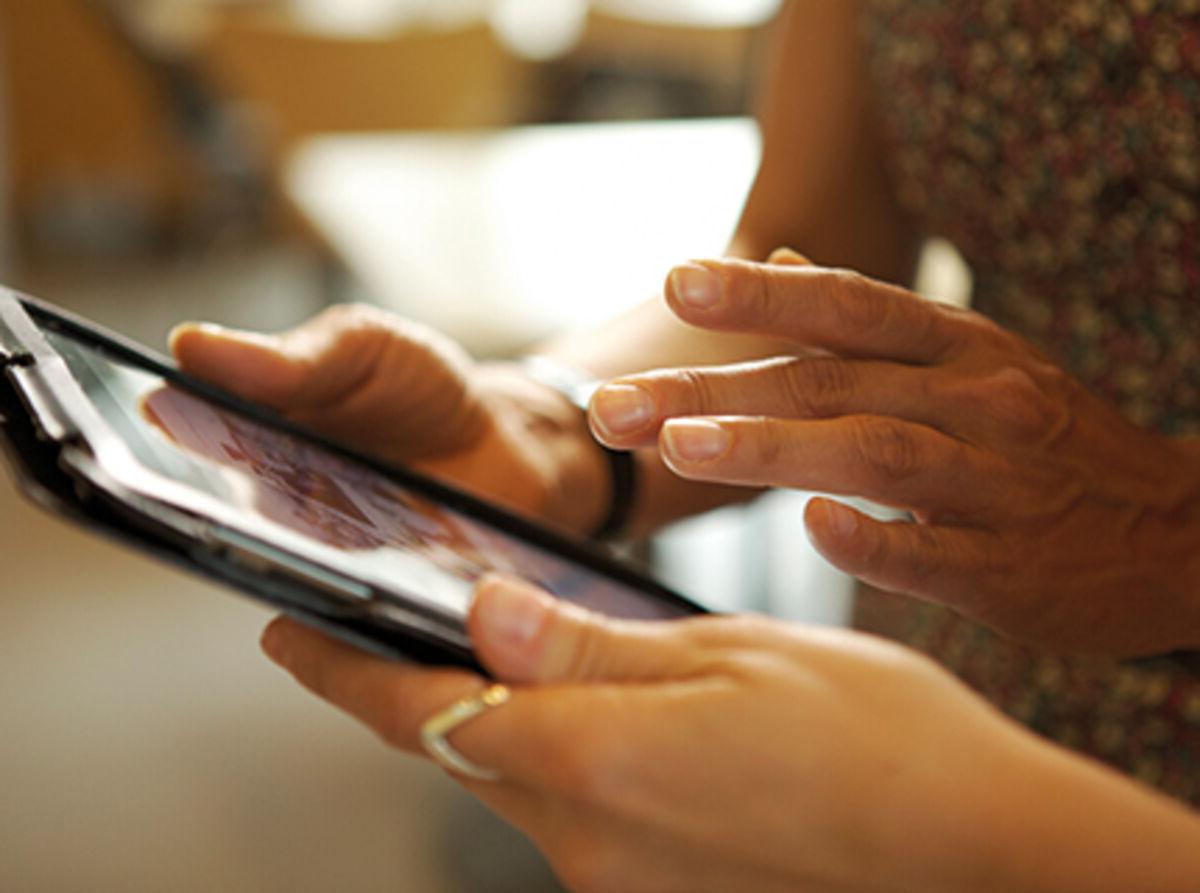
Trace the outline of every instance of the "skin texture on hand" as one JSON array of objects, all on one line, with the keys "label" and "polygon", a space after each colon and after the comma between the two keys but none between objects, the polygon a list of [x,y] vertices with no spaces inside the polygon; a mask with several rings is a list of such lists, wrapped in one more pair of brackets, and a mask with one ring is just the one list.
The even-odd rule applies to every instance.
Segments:
[{"label": "skin texture on hand", "polygon": [[[811,629],[751,618],[713,618],[652,624],[611,621],[560,603],[521,583],[492,578],[481,582],[468,625],[481,660],[514,690],[511,700],[453,731],[452,744],[473,762],[500,771],[500,782],[460,781],[491,808],[533,838],[570,889],[581,891],[889,891],[985,893],[989,891],[1189,891],[1200,874],[1200,823],[1170,801],[1040,741],[1008,722],[932,663],[898,646],[847,631]],[[275,621],[264,634],[264,650],[308,688],[360,720],[396,747],[417,754],[421,722],[486,684],[470,673],[403,666],[376,659],[288,621]]]},{"label": "skin texture on hand", "polygon": [[460,347],[437,332],[369,306],[341,304],[287,332],[273,335],[234,331],[210,325],[183,324],[172,333],[171,346],[182,370],[249,400],[271,407],[292,421],[359,450],[394,463],[407,464],[522,513],[573,530],[591,529],[602,510],[608,487],[608,465],[588,434],[577,410],[557,394],[503,365],[475,365]]},{"label": "skin texture on hand", "polygon": [[794,254],[767,264],[726,261],[684,265],[671,274],[666,295],[672,311],[691,325],[718,332],[773,334],[797,345],[795,354],[740,365],[667,370],[620,378],[595,395],[591,416],[596,437],[616,448],[657,446],[666,464],[687,479],[752,486],[790,487],[866,498],[911,512],[912,522],[882,523],[825,498],[812,501],[805,520],[815,545],[836,566],[880,588],[942,602],[1022,640],[1056,650],[1132,655],[1200,647],[1200,442],[1174,440],[1137,429],[1025,342],[974,313],[932,304],[902,289],[847,272],[810,266]]}]

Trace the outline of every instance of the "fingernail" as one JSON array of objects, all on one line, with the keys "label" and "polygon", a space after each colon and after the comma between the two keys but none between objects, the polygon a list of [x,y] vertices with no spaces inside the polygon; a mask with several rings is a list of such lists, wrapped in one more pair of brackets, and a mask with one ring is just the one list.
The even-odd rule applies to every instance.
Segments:
[{"label": "fingernail", "polygon": [[186,322],[176,325],[172,330],[168,338],[173,339],[177,336],[190,332],[194,332],[211,337],[220,337],[228,335],[231,331],[218,324],[209,322]]},{"label": "fingernail", "polygon": [[551,603],[548,598],[520,583],[504,579],[486,578],[480,582],[477,590],[475,612],[477,621],[494,643],[513,649],[520,649],[529,644],[539,632],[551,610]]},{"label": "fingernail", "polygon": [[277,621],[273,621],[264,630],[260,638],[260,647],[269,659],[278,664],[283,664],[286,657],[286,634],[281,628]]},{"label": "fingernail", "polygon": [[688,264],[674,269],[670,275],[672,289],[677,300],[688,307],[699,310],[710,310],[722,300],[724,288],[722,280],[717,274],[708,268],[697,264]]},{"label": "fingernail", "polygon": [[831,532],[839,538],[851,538],[858,530],[858,518],[856,513],[841,503],[832,500],[828,500],[823,503],[826,516],[826,522]]},{"label": "fingernail", "polygon": [[206,324],[193,322],[188,321],[177,324],[172,328],[168,334],[168,344],[173,345],[181,337],[191,332],[200,332],[202,333],[206,331]]},{"label": "fingernail", "polygon": [[666,450],[675,457],[686,462],[705,462],[714,460],[728,452],[732,442],[731,433],[714,421],[686,419],[669,421],[664,427],[663,433]]},{"label": "fingernail", "polygon": [[644,388],[635,385],[619,384],[612,384],[601,387],[593,397],[592,408],[593,417],[603,432],[611,434],[622,434],[634,432],[646,426],[653,418],[655,411],[654,400]]},{"label": "fingernail", "polygon": [[205,322],[195,325],[195,329],[207,337],[227,341],[247,343],[259,345],[273,344],[278,341],[278,336],[267,333],[256,332],[224,326],[216,323]]}]

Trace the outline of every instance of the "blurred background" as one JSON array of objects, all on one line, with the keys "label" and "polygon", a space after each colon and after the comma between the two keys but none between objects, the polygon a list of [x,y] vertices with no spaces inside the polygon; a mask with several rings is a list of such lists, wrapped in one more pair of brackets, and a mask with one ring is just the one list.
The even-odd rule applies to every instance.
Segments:
[{"label": "blurred background", "polygon": [[[772,0],[0,0],[0,280],[98,319],[160,350],[172,324],[187,317],[271,330],[291,325],[333,301],[368,300],[442,327],[481,357],[508,357],[550,332],[584,326],[655,294],[673,262],[722,251],[750,183],[759,153],[757,129],[745,115],[753,84],[752,58],[779,3]],[[550,891],[558,888],[530,848],[462,796],[436,770],[388,752],[364,731],[305,696],[257,655],[256,638],[267,612],[44,517],[0,487],[0,790],[0,889],[18,891],[374,891]],[[683,525],[648,550],[660,576],[714,605],[834,623],[845,617],[845,585],[807,549],[798,516],[802,496],[788,495]]]}]

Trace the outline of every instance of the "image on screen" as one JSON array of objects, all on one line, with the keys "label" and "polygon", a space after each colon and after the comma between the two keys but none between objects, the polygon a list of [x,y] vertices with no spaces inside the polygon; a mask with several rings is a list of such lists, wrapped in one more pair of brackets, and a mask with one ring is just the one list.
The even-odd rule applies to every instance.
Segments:
[{"label": "image on screen", "polygon": [[661,619],[686,615],[687,608],[654,597],[427,498],[362,463],[218,405],[133,365],[122,363],[61,333],[50,331],[45,335],[112,429],[144,468],[232,508],[257,529],[283,528],[321,546],[337,572],[401,595],[440,615],[461,619],[468,608],[474,583],[484,572],[497,571],[522,577],[564,598],[609,615],[638,619]]}]

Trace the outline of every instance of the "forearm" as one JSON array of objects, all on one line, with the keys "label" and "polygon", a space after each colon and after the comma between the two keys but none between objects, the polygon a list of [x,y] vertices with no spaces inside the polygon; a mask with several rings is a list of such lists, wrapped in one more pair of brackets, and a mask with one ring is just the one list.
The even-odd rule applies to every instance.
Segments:
[{"label": "forearm", "polygon": [[[761,68],[756,113],[762,134],[763,151],[756,177],[726,255],[761,262],[779,247],[791,247],[820,264],[851,268],[880,279],[905,284],[912,279],[921,238],[896,202],[876,132],[873,99],[863,53],[860,15],[857,2],[830,3],[825,0],[791,0],[773,27]],[[657,367],[716,364],[776,354],[793,346],[769,339],[704,332],[681,323],[658,297],[596,329],[550,342],[542,350],[604,379]]]},{"label": "forearm", "polygon": [[982,814],[975,827],[976,843],[988,856],[978,864],[991,870],[971,890],[1021,890],[1030,893],[1075,893],[1127,893],[1188,893],[1200,889],[1200,818],[1173,801],[1078,756],[1038,742],[1035,755],[1023,762],[1019,777],[987,780],[990,794],[982,793],[976,803]]},{"label": "forearm", "polygon": [[[764,61],[758,110],[764,148],[759,171],[727,254],[763,262],[776,247],[792,247],[819,263],[853,268],[879,278],[903,282],[911,279],[920,238],[896,205],[875,135],[871,98],[861,48],[861,28],[857,4],[809,0],[791,0],[775,26]],[[564,337],[544,346],[538,351],[604,380],[652,368],[723,364],[791,352],[797,345],[779,340],[704,332],[679,322],[659,297],[596,329]],[[633,532],[644,532],[664,522],[751,495],[752,491],[683,482],[664,467],[655,454],[638,457],[642,480]]]},{"label": "forearm", "polygon": [[[873,804],[857,818],[863,839],[873,842],[864,858],[873,863],[874,889],[926,893],[1190,893],[1200,890],[1200,817],[1180,804],[1100,764],[1044,740],[1006,719],[958,711],[949,724],[932,736],[924,725],[917,743],[901,734],[892,745],[894,761],[871,793]],[[937,698],[926,697],[928,715],[937,717]]]}]

